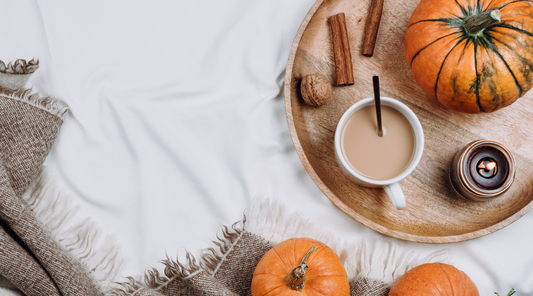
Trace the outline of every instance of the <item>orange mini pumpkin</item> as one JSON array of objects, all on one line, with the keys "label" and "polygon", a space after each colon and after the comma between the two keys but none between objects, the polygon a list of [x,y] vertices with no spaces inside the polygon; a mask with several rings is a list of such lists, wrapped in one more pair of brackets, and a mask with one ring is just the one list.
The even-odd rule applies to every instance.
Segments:
[{"label": "orange mini pumpkin", "polygon": [[333,250],[321,242],[308,238],[294,238],[282,242],[278,244],[264,255],[256,267],[253,276],[251,288],[252,296],[274,295],[317,296],[326,296],[333,295],[342,296],[351,294],[346,272],[340,260]]},{"label": "orange mini pumpkin", "polygon": [[529,1],[503,0],[422,0],[411,16],[405,38],[406,54],[407,60],[416,81],[426,94],[437,99],[445,106],[454,110],[471,113],[492,112],[511,104],[533,87],[533,3]]},{"label": "orange mini pumpkin", "polygon": [[428,263],[416,267],[410,270],[402,276],[391,288],[388,296],[446,296],[450,295],[461,296],[480,296],[477,288],[470,278],[463,272],[451,265],[440,263]]}]

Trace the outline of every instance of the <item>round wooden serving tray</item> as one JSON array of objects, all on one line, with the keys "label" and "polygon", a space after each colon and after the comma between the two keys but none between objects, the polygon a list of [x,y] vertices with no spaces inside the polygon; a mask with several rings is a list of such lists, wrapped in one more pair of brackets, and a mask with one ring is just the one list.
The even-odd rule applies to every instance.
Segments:
[{"label": "round wooden serving tray", "polygon": [[[418,87],[406,62],[404,50],[404,37],[408,21],[419,0],[385,1],[375,52],[371,59],[360,54],[367,11],[371,0],[318,0],[310,10],[299,29],[290,52],[285,81],[285,94],[286,114],[292,139],[298,154],[309,175],[326,196],[339,208],[355,220],[378,232],[404,240],[427,243],[448,243],[468,240],[489,234],[510,224],[526,214],[533,206],[533,91],[512,105],[494,113],[473,115],[451,111],[427,95]],[[334,137],[336,126],[344,111],[357,101],[372,96],[372,75],[380,75],[381,95],[397,99],[410,107],[419,118],[425,132],[425,147],[422,159],[415,171],[400,183],[406,196],[408,207],[404,210],[396,210],[382,189],[371,189],[358,186],[345,177],[336,162],[334,152]],[[480,139],[489,139],[501,142],[511,150],[516,160],[516,178],[511,188],[505,195],[487,202],[473,202],[455,194],[449,179],[449,168],[455,154],[468,143]],[[320,108],[308,107],[302,100],[299,90],[301,78],[307,74],[322,73],[335,85],[335,80],[331,34],[328,22],[329,15],[345,12],[355,78],[355,85],[340,87],[334,86],[332,99]]]}]

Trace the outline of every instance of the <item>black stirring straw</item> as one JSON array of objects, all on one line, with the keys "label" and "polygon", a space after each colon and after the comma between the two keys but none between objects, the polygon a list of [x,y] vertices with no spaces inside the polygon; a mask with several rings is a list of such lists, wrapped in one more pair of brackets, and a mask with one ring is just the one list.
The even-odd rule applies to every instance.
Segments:
[{"label": "black stirring straw", "polygon": [[381,137],[383,136],[382,124],[381,109],[381,105],[379,85],[379,77],[377,76],[373,76],[373,82],[374,94],[376,110],[377,119],[378,127],[378,136]]}]

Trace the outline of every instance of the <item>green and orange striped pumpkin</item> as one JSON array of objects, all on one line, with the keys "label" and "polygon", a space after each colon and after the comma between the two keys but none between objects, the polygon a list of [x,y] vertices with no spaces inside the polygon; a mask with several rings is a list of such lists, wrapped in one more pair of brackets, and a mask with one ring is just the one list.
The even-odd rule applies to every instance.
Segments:
[{"label": "green and orange striped pumpkin", "polygon": [[426,94],[436,99],[450,109],[469,113],[492,112],[513,103],[533,86],[533,0],[421,0],[410,19],[405,39],[407,61],[416,81]]}]

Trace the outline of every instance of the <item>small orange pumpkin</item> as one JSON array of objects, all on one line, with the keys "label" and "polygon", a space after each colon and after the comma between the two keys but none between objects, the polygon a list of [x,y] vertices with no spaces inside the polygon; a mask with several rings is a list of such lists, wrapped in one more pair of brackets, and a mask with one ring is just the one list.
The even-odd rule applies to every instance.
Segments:
[{"label": "small orange pumpkin", "polygon": [[405,37],[406,57],[415,79],[424,92],[434,98],[450,109],[469,113],[492,112],[511,104],[533,87],[533,5],[532,1],[498,0],[421,0],[411,17]]},{"label": "small orange pumpkin", "polygon": [[440,263],[428,263],[416,267],[410,270],[402,276],[391,288],[388,296],[446,296],[450,295],[461,296],[480,296],[477,288],[470,278],[463,272],[451,265]]},{"label": "small orange pumpkin", "polygon": [[253,276],[251,288],[252,296],[274,295],[317,296],[325,296],[334,295],[339,296],[350,295],[350,290],[346,272],[340,260],[333,250],[321,242],[308,238],[293,238],[279,243],[272,249],[266,252],[256,267]]}]

